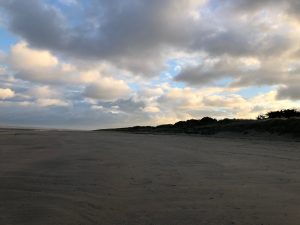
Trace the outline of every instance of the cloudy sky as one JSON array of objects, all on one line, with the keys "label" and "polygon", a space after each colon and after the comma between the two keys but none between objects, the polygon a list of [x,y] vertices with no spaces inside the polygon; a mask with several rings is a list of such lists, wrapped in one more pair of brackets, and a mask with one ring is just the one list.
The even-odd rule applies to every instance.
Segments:
[{"label": "cloudy sky", "polygon": [[168,123],[206,116],[218,118],[255,118],[258,114],[277,109],[300,108],[300,1],[294,0],[126,0],[0,0],[0,126],[28,126],[87,129]]}]

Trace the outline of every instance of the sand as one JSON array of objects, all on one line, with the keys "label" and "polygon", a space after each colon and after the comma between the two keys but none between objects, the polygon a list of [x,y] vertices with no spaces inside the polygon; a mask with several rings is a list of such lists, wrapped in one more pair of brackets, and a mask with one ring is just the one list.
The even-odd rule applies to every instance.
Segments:
[{"label": "sand", "polygon": [[300,225],[300,143],[291,141],[246,139],[236,138],[196,137],[191,136],[132,134],[108,132],[41,131],[9,130],[1,129],[0,134],[0,225],[87,225],[92,224],[115,225],[204,225],[208,224],[217,225],[262,225]]}]

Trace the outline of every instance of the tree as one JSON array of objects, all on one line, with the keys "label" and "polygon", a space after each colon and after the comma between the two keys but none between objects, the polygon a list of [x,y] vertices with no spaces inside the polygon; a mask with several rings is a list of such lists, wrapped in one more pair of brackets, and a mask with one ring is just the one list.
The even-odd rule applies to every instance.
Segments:
[{"label": "tree", "polygon": [[259,115],[258,117],[257,115],[257,120],[262,120],[266,119],[266,116],[264,115]]},{"label": "tree", "polygon": [[257,118],[257,120],[268,119],[283,118],[287,118],[287,119],[296,117],[300,117],[300,111],[298,111],[295,109],[284,109],[286,110],[272,111],[271,111],[267,113],[264,115],[259,115]]}]

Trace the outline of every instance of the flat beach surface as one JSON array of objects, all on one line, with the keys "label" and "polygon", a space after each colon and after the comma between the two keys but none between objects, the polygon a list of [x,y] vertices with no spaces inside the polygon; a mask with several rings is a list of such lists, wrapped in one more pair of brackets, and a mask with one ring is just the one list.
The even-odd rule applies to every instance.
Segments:
[{"label": "flat beach surface", "polygon": [[291,141],[226,138],[166,135],[133,134],[110,132],[45,131],[1,129],[0,134],[0,225],[155,225],[233,225],[300,225],[300,142]]}]

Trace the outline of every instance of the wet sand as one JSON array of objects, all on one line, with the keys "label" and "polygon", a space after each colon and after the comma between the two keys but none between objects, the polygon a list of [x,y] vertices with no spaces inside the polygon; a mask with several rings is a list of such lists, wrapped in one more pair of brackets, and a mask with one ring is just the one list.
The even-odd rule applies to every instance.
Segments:
[{"label": "wet sand", "polygon": [[300,142],[260,140],[250,139],[182,136],[170,135],[132,134],[109,132],[35,131],[1,129],[0,134],[0,225],[88,225],[92,224],[115,225],[223,225],[296,225],[300,224]]}]

